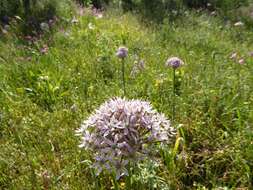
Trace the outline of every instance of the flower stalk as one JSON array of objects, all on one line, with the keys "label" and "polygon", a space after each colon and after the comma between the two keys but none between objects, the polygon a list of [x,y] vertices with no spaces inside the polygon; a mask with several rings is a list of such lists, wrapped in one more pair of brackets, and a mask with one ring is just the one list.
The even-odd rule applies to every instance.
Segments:
[{"label": "flower stalk", "polygon": [[119,47],[116,53],[116,55],[120,60],[121,58],[121,68],[122,80],[123,92],[124,94],[122,95],[126,96],[126,91],[125,76],[125,58],[127,57],[128,53],[128,49],[125,47]]},{"label": "flower stalk", "polygon": [[173,70],[172,74],[172,78],[173,82],[172,85],[173,92],[172,93],[173,95],[172,100],[173,98],[172,103],[172,121],[176,120],[175,119],[176,109],[175,110],[176,104],[176,69],[182,66],[185,63],[182,60],[177,57],[174,57],[170,58],[166,61],[165,66],[167,67],[171,67]]},{"label": "flower stalk", "polygon": [[126,95],[126,91],[125,76],[125,58],[122,58],[121,63],[122,61],[122,78],[123,90],[123,94],[125,98]]},{"label": "flower stalk", "polygon": [[176,104],[175,106],[176,102],[175,100],[176,98],[176,70],[177,69],[173,68],[173,98],[172,113],[172,120],[174,123],[175,115],[175,108]]}]

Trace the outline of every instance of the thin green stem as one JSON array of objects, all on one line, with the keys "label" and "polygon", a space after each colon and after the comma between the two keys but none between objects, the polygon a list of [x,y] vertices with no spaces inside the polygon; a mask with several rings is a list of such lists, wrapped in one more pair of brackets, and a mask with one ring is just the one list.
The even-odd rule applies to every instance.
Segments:
[{"label": "thin green stem", "polygon": [[176,69],[173,69],[173,96],[172,100],[173,98],[172,112],[172,121],[174,121],[175,117],[175,103],[176,93],[176,88],[175,87],[176,83],[175,85],[176,81],[175,82],[176,78]]},{"label": "thin green stem", "polygon": [[122,80],[123,86],[124,98],[126,96],[126,92],[125,81],[125,60],[126,59],[122,58]]}]

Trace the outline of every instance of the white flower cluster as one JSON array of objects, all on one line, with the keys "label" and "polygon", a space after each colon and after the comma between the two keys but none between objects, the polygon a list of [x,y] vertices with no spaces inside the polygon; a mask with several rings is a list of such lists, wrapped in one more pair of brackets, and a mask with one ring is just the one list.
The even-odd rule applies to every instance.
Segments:
[{"label": "white flower cluster", "polygon": [[152,151],[150,147],[158,142],[168,143],[175,136],[176,132],[174,128],[170,126],[170,121],[162,114],[160,114],[153,109],[149,102],[138,100],[128,100],[120,98],[114,98],[101,105],[86,121],[84,121],[81,127],[77,132],[82,138],[81,148],[84,148],[93,152],[95,161],[94,166],[98,174],[103,170],[106,170],[110,172],[116,172],[116,178],[118,179],[124,175],[128,175],[127,166],[132,161],[137,162],[145,155]]}]

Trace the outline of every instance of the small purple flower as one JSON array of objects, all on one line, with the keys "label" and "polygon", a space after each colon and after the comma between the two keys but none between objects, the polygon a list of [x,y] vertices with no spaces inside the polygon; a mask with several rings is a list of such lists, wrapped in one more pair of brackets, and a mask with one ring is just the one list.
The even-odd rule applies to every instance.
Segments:
[{"label": "small purple flower", "polygon": [[176,69],[183,65],[184,65],[184,63],[180,58],[176,57],[171,57],[173,58],[169,58],[166,62],[165,66],[168,67],[173,67],[171,68]]},{"label": "small purple flower", "polygon": [[116,56],[122,59],[126,57],[127,57],[128,53],[128,49],[125,47],[119,47],[116,53]]}]

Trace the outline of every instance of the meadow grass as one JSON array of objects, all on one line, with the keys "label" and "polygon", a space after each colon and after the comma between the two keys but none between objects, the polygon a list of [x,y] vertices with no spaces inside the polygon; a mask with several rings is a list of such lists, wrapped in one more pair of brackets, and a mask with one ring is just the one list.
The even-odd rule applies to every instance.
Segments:
[{"label": "meadow grass", "polygon": [[[224,23],[221,19],[202,13],[187,12],[183,18],[171,23],[166,21],[161,25],[141,23],[136,15],[124,14],[119,11],[108,10],[102,18],[97,18],[88,12],[83,17],[77,16],[78,23],[69,24],[55,31],[53,35],[47,35],[31,44],[10,32],[1,38],[0,45],[0,189],[108,189],[115,188],[112,176],[105,173],[97,177],[89,167],[92,160],[92,154],[78,148],[79,138],[75,136],[75,130],[80,127],[81,122],[102,103],[109,98],[123,95],[121,77],[121,63],[115,55],[117,48],[124,44],[129,50],[129,56],[125,60],[125,72],[127,97],[148,100],[160,112],[171,118],[173,102],[175,101],[175,116],[173,124],[179,131],[174,144],[170,147],[161,148],[161,154],[157,156],[158,163],[148,160],[140,164],[136,173],[131,179],[132,189],[213,189],[217,188],[230,189],[240,188],[249,189],[253,188],[253,124],[253,58],[247,54],[253,50],[253,33],[243,27],[235,28],[232,23]],[[165,67],[166,59],[177,55],[185,62],[184,66],[176,70],[175,93],[177,93],[173,101],[173,69]],[[145,63],[145,69],[132,77],[130,74],[135,62],[142,59]],[[234,51],[245,59],[245,64],[240,64],[229,58]],[[50,48],[44,55],[39,51],[45,44]],[[121,189],[125,188],[125,182],[123,178],[118,184]]]}]

